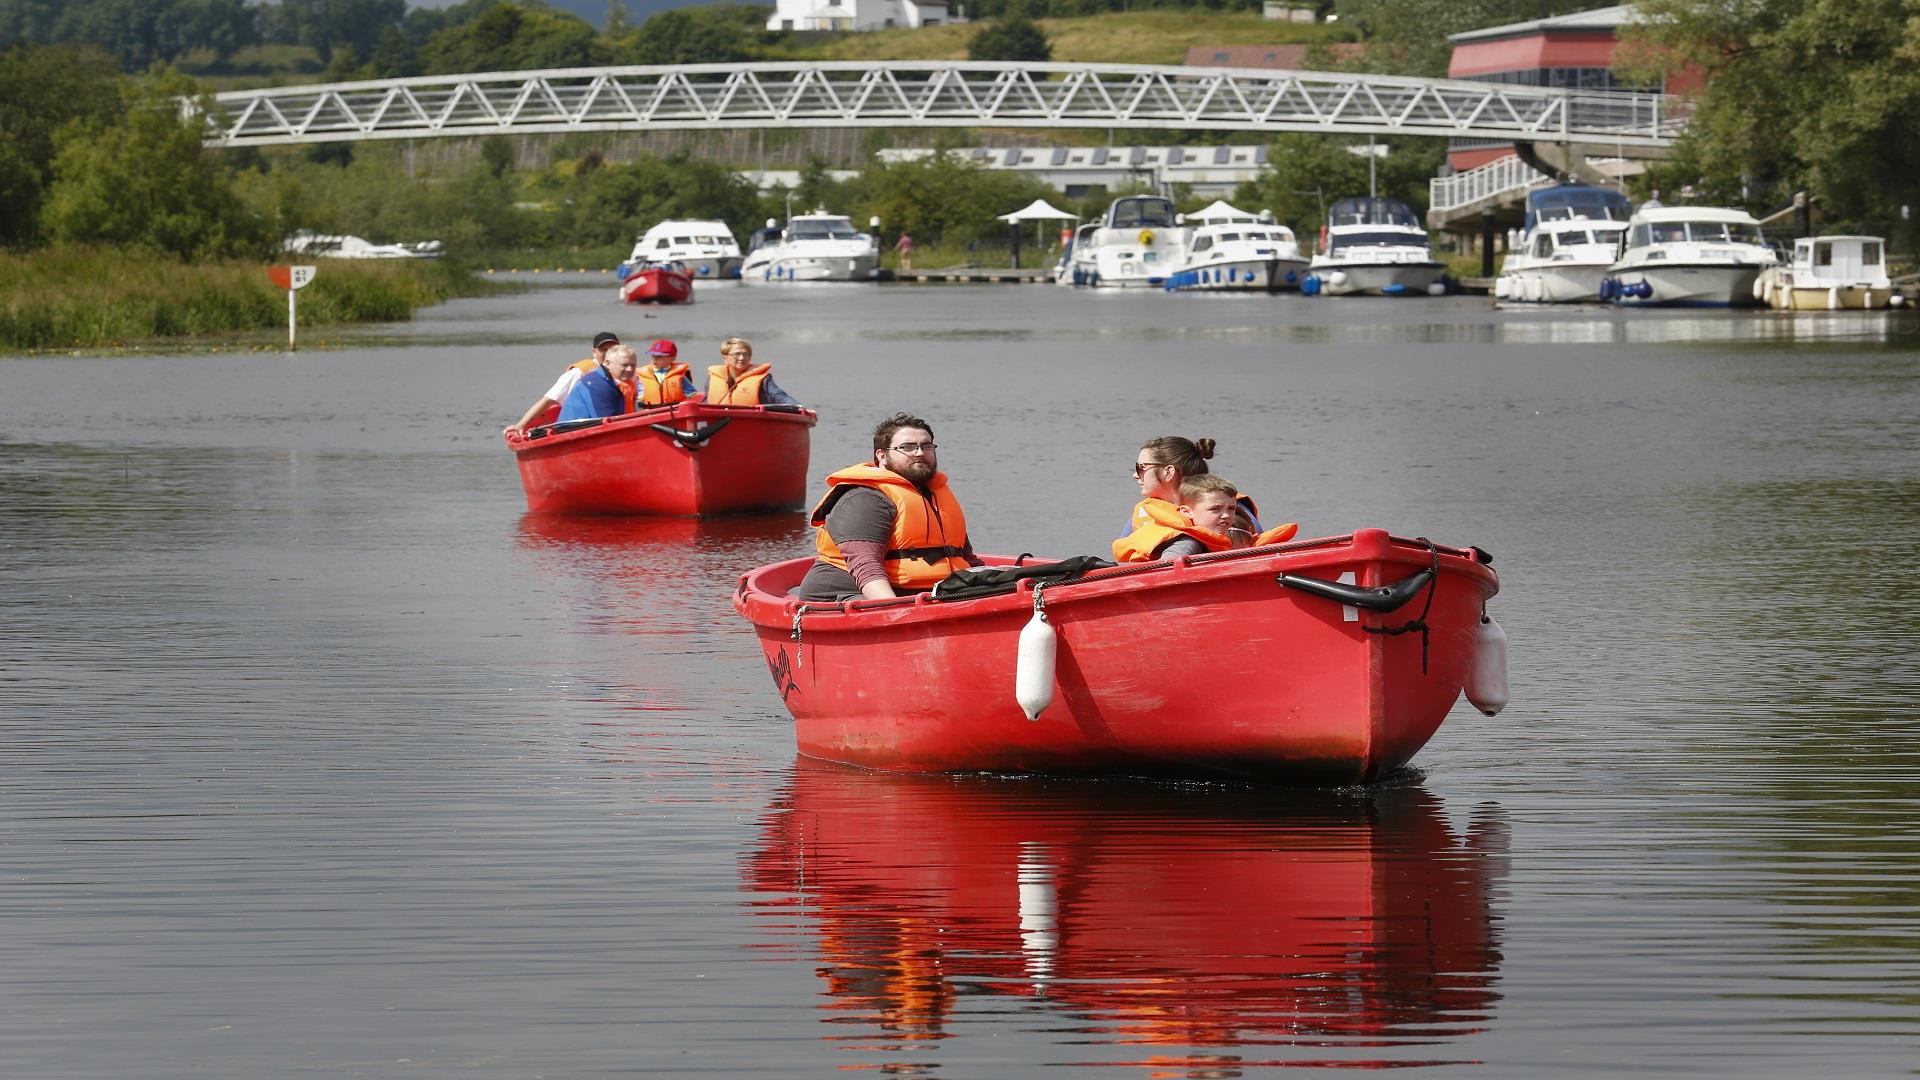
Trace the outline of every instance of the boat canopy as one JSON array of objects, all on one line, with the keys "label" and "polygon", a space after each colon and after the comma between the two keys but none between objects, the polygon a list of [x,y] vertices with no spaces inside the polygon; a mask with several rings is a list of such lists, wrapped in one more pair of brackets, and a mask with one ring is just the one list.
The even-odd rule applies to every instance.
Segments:
[{"label": "boat canopy", "polygon": [[1188,224],[1201,225],[1239,223],[1251,223],[1270,220],[1270,214],[1263,216],[1241,210],[1222,200],[1216,200],[1214,203],[1196,212],[1187,215]]},{"label": "boat canopy", "polygon": [[1158,196],[1128,196],[1115,200],[1109,208],[1105,225],[1109,228],[1131,229],[1148,228],[1170,228],[1175,226],[1176,220],[1175,206],[1171,200]]},{"label": "boat canopy", "polygon": [[837,216],[805,216],[791,219],[788,224],[787,235],[788,240],[854,240],[861,235],[848,218]]},{"label": "boat canopy", "polygon": [[1351,226],[1398,226],[1416,229],[1422,228],[1419,220],[1403,201],[1386,198],[1356,198],[1336,200],[1330,212],[1328,223],[1332,227]]},{"label": "boat canopy", "polygon": [[1559,185],[1534,191],[1529,194],[1524,228],[1530,230],[1541,221],[1572,220],[1579,219],[1625,221],[1631,216],[1631,203],[1624,195],[1612,189],[1581,185]]}]

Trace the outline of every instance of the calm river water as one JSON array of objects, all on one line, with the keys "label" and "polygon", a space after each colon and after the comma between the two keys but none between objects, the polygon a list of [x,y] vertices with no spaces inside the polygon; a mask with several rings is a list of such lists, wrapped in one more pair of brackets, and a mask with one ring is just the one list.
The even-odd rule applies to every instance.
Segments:
[{"label": "calm river water", "polygon": [[[1913,316],[1495,311],[1479,298],[1375,300],[1096,294],[1044,287],[707,287],[691,308],[642,311],[550,276],[531,294],[458,302],[294,354],[4,358],[0,370],[0,1075],[27,1077],[825,1075],[1234,1077],[1281,1067],[1411,1066],[1446,1074],[1910,1075],[1920,1060],[1920,339]],[[1219,439],[1216,468],[1312,536],[1372,525],[1493,551],[1504,585],[1492,608],[1510,635],[1514,704],[1491,720],[1461,704],[1408,776],[1374,790],[1336,792],[861,774],[805,762],[730,590],[740,570],[809,550],[801,515],[711,522],[529,518],[499,431],[604,327],[638,343],[668,335],[702,368],[729,334],[751,337],[784,386],[818,409],[813,474],[861,459],[874,421],[899,408],[928,417],[983,551],[1103,552],[1135,497],[1128,465],[1144,438],[1171,433]]]}]

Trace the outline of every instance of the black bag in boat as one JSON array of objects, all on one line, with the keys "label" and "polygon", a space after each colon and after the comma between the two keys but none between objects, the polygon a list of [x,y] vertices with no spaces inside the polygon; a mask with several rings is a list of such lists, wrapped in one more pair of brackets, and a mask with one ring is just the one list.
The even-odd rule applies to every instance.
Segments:
[{"label": "black bag in boat", "polygon": [[1040,584],[1055,584],[1075,579],[1094,569],[1115,566],[1114,562],[1090,555],[1082,555],[1056,562],[994,567],[977,567],[960,570],[938,583],[931,592],[932,599],[939,601],[955,601],[981,598],[1013,592],[1021,579],[1034,579]]}]

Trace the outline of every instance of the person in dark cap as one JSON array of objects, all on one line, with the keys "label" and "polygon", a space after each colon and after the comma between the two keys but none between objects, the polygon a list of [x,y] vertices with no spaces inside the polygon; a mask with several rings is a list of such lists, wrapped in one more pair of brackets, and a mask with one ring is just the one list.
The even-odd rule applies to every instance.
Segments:
[{"label": "person in dark cap", "polygon": [[506,428],[504,432],[507,436],[524,435],[527,429],[532,426],[549,410],[559,408],[583,376],[598,367],[604,359],[607,348],[621,343],[616,334],[610,331],[601,331],[592,338],[592,356],[570,365],[551,388],[531,405],[516,423]]}]

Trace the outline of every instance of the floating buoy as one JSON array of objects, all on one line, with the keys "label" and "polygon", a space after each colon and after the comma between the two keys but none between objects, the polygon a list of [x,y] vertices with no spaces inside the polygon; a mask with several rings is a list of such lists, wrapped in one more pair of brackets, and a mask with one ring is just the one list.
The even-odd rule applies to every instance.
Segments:
[{"label": "floating buoy", "polygon": [[1047,619],[1041,589],[1034,589],[1034,615],[1023,628],[1018,638],[1015,680],[1016,701],[1030,721],[1036,721],[1053,700],[1057,647],[1057,635]]},{"label": "floating buoy", "polygon": [[1509,701],[1506,637],[1501,627],[1489,616],[1483,614],[1475,636],[1473,656],[1465,688],[1466,696],[1472,705],[1486,715],[1497,715]]}]

